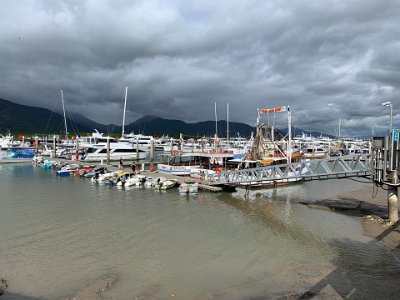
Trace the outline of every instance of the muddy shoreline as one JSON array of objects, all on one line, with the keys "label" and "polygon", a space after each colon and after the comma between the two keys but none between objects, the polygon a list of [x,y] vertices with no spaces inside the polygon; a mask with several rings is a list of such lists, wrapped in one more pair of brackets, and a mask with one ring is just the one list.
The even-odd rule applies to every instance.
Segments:
[{"label": "muddy shoreline", "polygon": [[328,210],[333,212],[340,213],[360,218],[365,234],[381,242],[391,250],[398,257],[400,257],[400,225],[398,221],[396,224],[391,224],[388,219],[387,204],[387,191],[376,187],[371,184],[358,190],[344,193],[324,199],[307,201],[299,201],[299,203],[305,205],[310,208]]}]

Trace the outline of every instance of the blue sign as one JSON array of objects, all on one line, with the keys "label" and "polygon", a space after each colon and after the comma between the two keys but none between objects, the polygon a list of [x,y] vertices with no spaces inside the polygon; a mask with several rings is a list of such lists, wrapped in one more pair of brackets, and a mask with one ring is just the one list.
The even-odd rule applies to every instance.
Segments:
[{"label": "blue sign", "polygon": [[399,138],[399,131],[398,129],[394,129],[393,132],[393,140],[394,142],[398,142]]}]

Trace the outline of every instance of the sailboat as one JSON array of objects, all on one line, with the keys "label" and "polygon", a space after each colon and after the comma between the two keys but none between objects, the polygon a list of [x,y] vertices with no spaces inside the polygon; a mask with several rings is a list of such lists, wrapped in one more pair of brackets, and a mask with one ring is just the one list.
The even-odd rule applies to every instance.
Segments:
[{"label": "sailboat", "polygon": [[122,129],[121,138],[118,140],[121,142],[129,143],[133,144],[134,147],[141,151],[150,152],[151,144],[154,139],[152,136],[147,136],[140,134],[136,134],[130,133],[126,135],[125,133],[125,129],[126,109],[127,101],[128,87],[125,88],[124,99],[124,108],[123,112]]},{"label": "sailboat", "polygon": [[91,137],[82,137],[80,140],[82,145],[85,145],[85,154],[84,159],[87,161],[99,161],[107,159],[107,142],[109,145],[109,156],[110,160],[117,160],[121,159],[126,160],[137,160],[144,159],[148,156],[148,152],[144,151],[143,149],[138,147],[128,139],[126,139],[125,134],[125,118],[128,88],[126,86],[124,96],[124,107],[123,116],[121,137],[118,141],[112,137],[106,137],[101,133],[95,130]]}]

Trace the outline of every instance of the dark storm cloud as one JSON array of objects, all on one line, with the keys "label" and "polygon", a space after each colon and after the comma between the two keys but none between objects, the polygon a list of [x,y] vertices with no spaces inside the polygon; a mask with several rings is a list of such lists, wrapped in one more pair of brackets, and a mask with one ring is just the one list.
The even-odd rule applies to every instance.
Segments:
[{"label": "dark storm cloud", "polygon": [[[0,97],[21,103],[60,109],[60,89],[64,90],[67,107],[102,123],[121,123],[124,86],[128,85],[128,122],[147,114],[192,121],[214,119],[214,101],[218,106],[219,119],[226,119],[226,102],[230,103],[231,120],[255,124],[256,108],[291,105],[294,125],[306,129],[315,129],[334,134],[340,117],[342,121],[342,132],[349,134],[368,134],[373,126],[383,131],[388,126],[388,109],[381,106],[381,102],[391,100],[394,105],[395,113],[399,112],[398,106],[400,74],[400,43],[397,39],[400,34],[399,1],[277,1],[143,1],[65,1],[1,1],[0,18]],[[284,126],[284,116],[276,116],[276,122]],[[395,125],[400,126],[395,116]]]}]

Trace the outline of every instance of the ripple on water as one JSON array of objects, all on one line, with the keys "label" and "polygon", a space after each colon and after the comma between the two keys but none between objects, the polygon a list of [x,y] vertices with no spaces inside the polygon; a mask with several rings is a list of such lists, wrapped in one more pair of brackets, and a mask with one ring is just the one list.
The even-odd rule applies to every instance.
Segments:
[{"label": "ripple on water", "polygon": [[399,264],[393,261],[386,249],[362,235],[362,229],[358,221],[349,217],[318,210],[311,210],[304,206],[292,205],[295,199],[307,194],[307,186],[299,185],[286,189],[260,191],[256,196],[245,199],[239,194],[223,194],[201,193],[196,197],[180,197],[176,191],[161,192],[142,188],[122,189],[101,185],[74,177],[66,178],[55,177],[54,172],[37,169],[27,166],[15,166],[1,169],[0,176],[1,201],[0,220],[0,264],[5,272],[4,276],[12,282],[12,291],[43,298],[52,299],[67,295],[106,273],[120,273],[120,282],[106,295],[126,299],[136,296],[146,296],[152,298],[168,298],[172,292],[182,298],[192,298],[197,295],[212,295],[222,299],[245,298],[265,290],[285,291],[287,280],[292,280],[293,286],[297,286],[296,272],[308,265],[315,269],[303,272],[303,276],[313,278],[320,268],[335,267],[376,276],[385,276],[399,270]]}]

